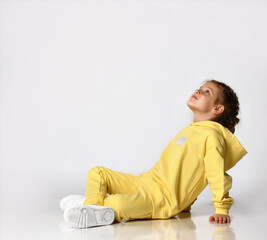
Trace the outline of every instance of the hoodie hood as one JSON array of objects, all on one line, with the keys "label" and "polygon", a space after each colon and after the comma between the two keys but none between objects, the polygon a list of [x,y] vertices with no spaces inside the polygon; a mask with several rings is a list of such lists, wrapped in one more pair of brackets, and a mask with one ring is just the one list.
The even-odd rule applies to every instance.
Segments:
[{"label": "hoodie hood", "polygon": [[193,120],[189,126],[193,126],[206,127],[215,129],[220,132],[223,136],[225,141],[225,171],[229,170],[230,169],[240,160],[247,154],[247,152],[232,132],[230,132],[227,128],[216,122],[212,121],[207,121],[195,122]]}]

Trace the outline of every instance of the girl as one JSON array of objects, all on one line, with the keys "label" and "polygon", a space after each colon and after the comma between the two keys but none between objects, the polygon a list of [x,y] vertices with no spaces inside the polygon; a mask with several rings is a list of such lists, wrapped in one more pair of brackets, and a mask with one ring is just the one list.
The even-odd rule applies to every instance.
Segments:
[{"label": "girl", "polygon": [[212,200],[217,211],[208,219],[217,223],[230,223],[229,211],[234,200],[228,195],[232,184],[232,178],[225,172],[236,164],[247,152],[233,134],[235,130],[235,125],[240,121],[237,117],[239,109],[239,101],[233,90],[227,84],[213,80],[209,80],[199,89],[194,92],[186,104],[194,113],[194,119],[190,124],[174,137],[161,154],[159,160],[148,172],[144,172],[137,176],[118,172],[102,167],[93,167],[88,174],[86,190],[86,196],[74,195],[63,198],[60,205],[64,213],[64,220],[70,227],[84,228],[101,225],[111,224],[114,220],[118,221],[132,219],[165,219],[173,217],[182,211],[190,211],[192,204],[208,183],[214,196]]}]

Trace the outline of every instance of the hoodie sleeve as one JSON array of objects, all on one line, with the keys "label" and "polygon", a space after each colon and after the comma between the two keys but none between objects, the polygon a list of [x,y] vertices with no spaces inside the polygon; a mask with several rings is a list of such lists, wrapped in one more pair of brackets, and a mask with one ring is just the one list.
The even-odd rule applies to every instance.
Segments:
[{"label": "hoodie sleeve", "polygon": [[212,201],[216,209],[216,214],[228,214],[229,210],[233,203],[233,199],[229,195],[229,191],[232,186],[232,179],[225,171],[225,162],[224,158],[225,152],[225,146],[223,137],[218,134],[214,134],[216,135],[209,136],[207,142],[206,148],[207,150],[204,159],[205,170],[206,178],[210,187],[211,191],[213,195]]}]

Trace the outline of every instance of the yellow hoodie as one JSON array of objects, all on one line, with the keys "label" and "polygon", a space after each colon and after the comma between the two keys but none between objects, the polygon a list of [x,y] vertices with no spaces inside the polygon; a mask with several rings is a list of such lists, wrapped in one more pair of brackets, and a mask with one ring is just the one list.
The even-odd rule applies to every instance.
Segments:
[{"label": "yellow hoodie", "polygon": [[228,211],[231,207],[233,200],[229,195],[229,191],[232,185],[232,178],[225,172],[236,164],[247,152],[233,134],[229,130],[218,123],[213,121],[208,121],[196,122],[192,121],[190,125],[177,134],[161,153],[159,161],[147,172],[143,172],[140,176],[141,182],[143,186],[148,192],[153,204],[153,209],[152,218],[168,218],[174,216],[191,205],[208,184],[214,196],[212,200],[216,209],[216,214],[228,214]]}]

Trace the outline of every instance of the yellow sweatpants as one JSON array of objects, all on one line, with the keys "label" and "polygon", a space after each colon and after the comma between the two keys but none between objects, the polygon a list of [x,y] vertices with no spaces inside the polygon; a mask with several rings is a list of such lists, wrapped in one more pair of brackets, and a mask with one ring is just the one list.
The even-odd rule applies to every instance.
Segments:
[{"label": "yellow sweatpants", "polygon": [[114,209],[115,215],[115,220],[120,221],[123,219],[127,220],[131,218],[132,219],[148,219],[152,217],[152,204],[147,192],[145,190],[141,185],[138,177],[131,174],[127,174],[118,172],[107,168],[101,167],[93,167],[88,173],[86,188],[86,199],[83,205],[88,205],[93,204],[97,205],[110,207]]}]

